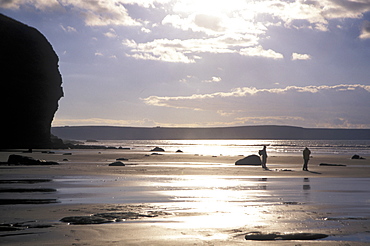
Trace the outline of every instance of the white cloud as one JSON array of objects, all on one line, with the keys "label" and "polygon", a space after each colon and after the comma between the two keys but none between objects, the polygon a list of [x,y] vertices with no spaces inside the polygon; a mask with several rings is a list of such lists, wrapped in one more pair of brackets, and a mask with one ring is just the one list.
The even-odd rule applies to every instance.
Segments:
[{"label": "white cloud", "polygon": [[52,125],[53,127],[62,126],[70,126],[68,125],[79,126],[94,125],[99,126],[104,125],[125,126],[133,125],[136,126],[154,126],[158,125],[157,123],[151,120],[144,118],[146,119],[134,120],[119,120],[113,119],[97,118],[75,119],[70,119],[60,118],[57,116],[53,119]]},{"label": "white cloud", "polygon": [[151,33],[151,30],[147,28],[142,27],[141,30],[143,33]]},{"label": "white cloud", "polygon": [[364,21],[363,24],[361,31],[360,39],[370,39],[370,21]]},{"label": "white cloud", "polygon": [[117,36],[117,35],[114,29],[112,28],[110,28],[108,32],[104,33],[105,36],[111,38],[116,38]]},{"label": "white cloud", "polygon": [[60,3],[56,0],[4,0],[0,1],[0,8],[19,9],[22,5],[32,6],[35,8],[43,11],[48,10],[58,10],[62,9]]},{"label": "white cloud", "polygon": [[76,11],[80,11],[84,17],[86,25],[91,26],[121,25],[126,26],[140,26],[141,24],[135,20],[130,17],[127,10],[124,6],[121,1],[117,0],[103,1],[94,1],[72,0],[60,0],[63,5],[67,7],[72,7],[72,9]]},{"label": "white cloud", "polygon": [[[150,97],[142,99],[145,103],[149,105],[166,107],[183,108],[191,108],[192,106],[188,107],[186,102],[198,101],[221,98],[224,100],[226,98],[235,98],[248,97],[253,96],[254,99],[258,99],[257,95],[263,95],[270,94],[281,95],[292,94],[308,93],[313,94],[324,93],[347,92],[356,91],[354,90],[365,91],[370,94],[370,85],[357,85],[340,85],[328,86],[324,85],[318,86],[306,86],[302,87],[296,86],[288,86],[284,88],[259,89],[252,87],[246,87],[236,88],[228,92],[218,92],[210,94],[196,94],[189,96],[167,97],[150,96]],[[199,106],[201,107],[201,103]]]},{"label": "white cloud", "polygon": [[73,27],[69,26],[65,27],[61,24],[60,26],[64,32],[70,33],[73,32],[77,32],[77,30]]},{"label": "white cloud", "polygon": [[259,46],[254,47],[246,48],[240,50],[240,54],[245,56],[249,56],[262,57],[276,59],[281,59],[285,57],[281,54],[274,51],[270,49],[267,50],[263,49],[263,47],[259,45]]},{"label": "white cloud", "polygon": [[256,40],[247,34],[246,36],[233,37],[224,36],[216,38],[202,39],[190,39],[184,40],[176,39],[172,40],[166,39],[157,39],[151,42],[143,43],[137,43],[133,40],[124,40],[123,45],[131,48],[131,54],[127,55],[137,59],[156,60],[170,62],[195,63],[201,53],[225,54],[226,53],[238,53],[244,56],[258,56],[267,58],[278,59],[283,58],[283,55],[272,50],[265,50],[260,46],[240,49],[240,46],[256,45]]},{"label": "white cloud", "polygon": [[293,53],[292,56],[292,60],[310,60],[311,58],[311,56],[307,54],[305,54]]},{"label": "white cloud", "polygon": [[211,79],[202,81],[202,82],[209,83],[217,82],[221,82],[222,78],[221,80],[221,77],[217,77],[213,76]]},{"label": "white cloud", "polygon": [[239,121],[248,124],[261,123],[265,122],[280,124],[290,124],[294,121],[298,125],[305,125],[318,126],[318,124],[333,124],[340,118],[344,119],[346,126],[359,127],[367,124],[370,120],[370,115],[366,113],[370,104],[370,85],[357,85],[311,86],[300,87],[296,86],[290,86],[283,88],[261,89],[246,87],[236,88],[228,92],[220,92],[209,94],[195,94],[190,96],[164,97],[152,96],[142,99],[147,105],[173,108],[207,112],[226,117],[228,122],[235,122]]},{"label": "white cloud", "polygon": [[73,11],[78,13],[85,18],[85,24],[89,26],[102,26],[111,25],[134,26],[141,26],[141,23],[131,18],[123,4],[123,1],[118,0],[100,1],[69,0],[16,0],[12,1],[11,0],[7,1],[0,1],[0,8],[8,8],[17,9],[23,6],[27,6],[32,7],[39,10],[46,11],[57,11],[61,10],[68,11]]}]

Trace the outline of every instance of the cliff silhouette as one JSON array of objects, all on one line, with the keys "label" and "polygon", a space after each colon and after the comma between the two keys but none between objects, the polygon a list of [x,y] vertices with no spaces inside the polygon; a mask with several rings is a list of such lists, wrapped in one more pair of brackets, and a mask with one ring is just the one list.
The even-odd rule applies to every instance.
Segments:
[{"label": "cliff silhouette", "polygon": [[0,89],[1,120],[0,127],[0,149],[19,148],[46,148],[51,147],[51,123],[58,108],[58,101],[63,96],[62,81],[58,66],[58,58],[51,45],[45,37],[37,30],[8,17],[0,14],[0,66],[1,70]]}]

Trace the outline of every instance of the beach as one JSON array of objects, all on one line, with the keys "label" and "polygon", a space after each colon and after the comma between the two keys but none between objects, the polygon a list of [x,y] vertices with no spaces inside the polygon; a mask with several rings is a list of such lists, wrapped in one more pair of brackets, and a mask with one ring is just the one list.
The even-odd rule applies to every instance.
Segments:
[{"label": "beach", "polygon": [[[6,162],[10,154],[19,154],[42,160],[59,162],[59,165],[37,165],[33,166],[1,165],[1,224],[2,230],[0,234],[2,245],[267,245],[368,245],[370,241],[370,158],[353,160],[350,155],[314,154],[308,165],[309,171],[302,171],[303,158],[298,154],[270,154],[267,161],[268,170],[264,170],[259,166],[235,166],[235,162],[244,156],[202,155],[170,152],[156,153],[145,151],[118,149],[69,150],[35,151],[29,153],[0,151],[0,162]],[[267,241],[246,240],[245,236],[250,232],[271,233],[320,233],[328,236],[315,240],[279,240]],[[120,158],[124,166],[108,166]]]}]

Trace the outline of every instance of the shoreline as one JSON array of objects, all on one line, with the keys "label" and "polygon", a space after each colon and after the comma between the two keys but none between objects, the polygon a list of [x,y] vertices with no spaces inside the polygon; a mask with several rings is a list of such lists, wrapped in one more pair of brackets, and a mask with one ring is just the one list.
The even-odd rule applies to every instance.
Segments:
[{"label": "shoreline", "polygon": [[[266,165],[272,170],[264,171],[261,167],[251,166],[237,166],[233,164],[242,156],[201,156],[182,153],[174,154],[151,155],[152,152],[123,150],[61,150],[51,154],[38,152],[18,154],[60,163],[60,165],[44,166],[0,166],[0,180],[16,180],[45,179],[51,182],[28,184],[11,183],[2,184],[2,188],[41,189],[32,193],[0,193],[0,198],[21,199],[56,199],[57,203],[0,205],[1,217],[1,224],[14,223],[25,224],[20,230],[9,232],[4,231],[0,232],[4,245],[67,245],[71,244],[108,245],[207,245],[263,245],[267,242],[245,240],[244,236],[251,231],[290,233],[302,232],[307,233],[325,233],[329,235],[327,239],[300,241],[271,241],[267,243],[274,245],[298,244],[305,245],[336,245],[340,243],[354,245],[367,245],[370,241],[370,213],[367,198],[370,194],[366,188],[370,183],[370,160],[352,160],[347,155],[313,155],[308,167],[310,172],[302,171],[303,160],[301,156],[269,156]],[[120,222],[101,224],[70,225],[59,220],[65,217],[113,213],[122,215],[128,211],[156,216],[127,220]],[[107,164],[114,162],[117,158],[126,158],[126,166],[114,167]],[[6,161],[8,155],[15,152],[0,152],[0,161]],[[321,163],[345,164],[347,166],[317,166]],[[42,189],[55,189],[57,192],[46,192]]]}]

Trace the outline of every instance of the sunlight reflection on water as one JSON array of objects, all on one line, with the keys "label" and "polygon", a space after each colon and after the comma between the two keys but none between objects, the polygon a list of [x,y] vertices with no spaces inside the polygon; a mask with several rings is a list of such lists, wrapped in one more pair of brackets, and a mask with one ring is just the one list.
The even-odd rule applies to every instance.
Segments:
[{"label": "sunlight reflection on water", "polygon": [[293,220],[304,228],[304,223],[311,218],[302,208],[309,206],[321,206],[323,211],[338,217],[343,216],[361,217],[370,215],[369,192],[370,178],[262,178],[215,176],[190,176],[155,176],[135,178],[126,177],[114,178],[110,177],[78,179],[64,179],[57,182],[64,182],[68,188],[59,189],[61,203],[109,203],[113,204],[144,203],[154,204],[175,215],[168,218],[155,219],[162,221],[162,225],[171,228],[209,228],[270,227],[276,223],[280,226],[284,226],[285,221]]}]

